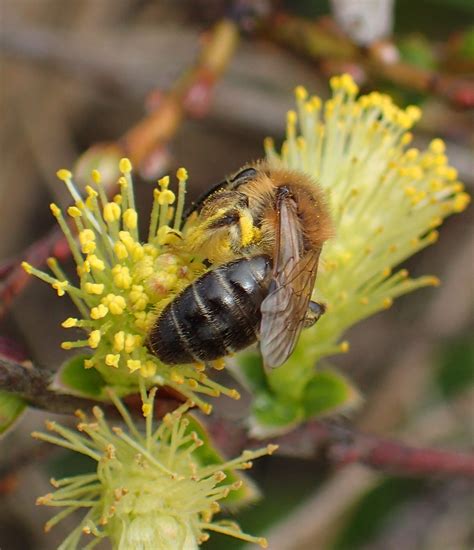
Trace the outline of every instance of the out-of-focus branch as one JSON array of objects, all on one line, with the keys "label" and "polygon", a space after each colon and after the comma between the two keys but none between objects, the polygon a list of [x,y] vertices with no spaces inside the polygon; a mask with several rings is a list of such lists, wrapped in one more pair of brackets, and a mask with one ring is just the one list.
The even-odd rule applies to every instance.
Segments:
[{"label": "out-of-focus branch", "polygon": [[[406,475],[421,476],[437,475],[474,477],[474,454],[431,448],[415,447],[394,439],[389,439],[364,433],[352,427],[342,426],[330,421],[314,420],[291,432],[279,437],[270,438],[272,442],[279,445],[279,453],[308,458],[325,457],[331,464],[344,465],[352,463],[361,463],[381,471]],[[232,453],[252,445],[260,445],[263,441],[249,439],[245,431],[227,422],[209,419],[210,430],[218,444],[227,452]]]},{"label": "out-of-focus branch", "polygon": [[[30,365],[23,365],[4,357],[0,357],[0,389],[23,397],[30,406],[58,414],[73,414],[78,409],[88,410],[99,404],[106,414],[117,417],[118,413],[113,405],[56,391],[50,388],[54,372],[44,369],[39,369]],[[161,396],[156,401],[155,413],[158,418],[162,417],[168,412],[175,409],[181,401],[169,396]],[[136,406],[132,395],[128,404],[132,412],[142,419],[141,402]]]},{"label": "out-of-focus branch", "polygon": [[53,374],[52,372],[30,366],[24,366],[0,356],[0,388],[8,392],[14,393],[24,398],[31,406],[56,413],[65,414],[73,414],[75,410],[82,408],[89,409],[98,403],[94,401],[74,396],[58,393],[49,389]]},{"label": "out-of-focus branch", "polygon": [[474,106],[474,82],[465,78],[450,75],[424,69],[398,60],[398,52],[395,45],[378,41],[365,49],[358,47],[325,20],[313,21],[278,13],[266,23],[264,33],[273,40],[314,61],[322,62],[322,69],[326,68],[329,72],[339,72],[345,68],[354,72],[356,77],[366,73],[378,79],[388,80],[399,86],[425,93],[436,94],[458,107],[469,108]]},{"label": "out-of-focus branch", "polygon": [[[118,175],[118,159],[127,155],[138,169],[146,173],[163,167],[163,161],[166,157],[166,145],[176,133],[182,120],[187,113],[193,116],[203,116],[209,107],[214,86],[218,79],[227,67],[238,44],[239,32],[236,24],[226,19],[216,24],[209,36],[195,64],[180,77],[167,93],[162,95],[159,101],[155,102],[155,109],[129,130],[116,142],[94,145],[77,160],[76,175],[79,179],[88,178],[93,168],[102,169],[103,183],[110,195],[114,195],[116,182]],[[55,227],[47,235],[31,245],[20,257],[9,260],[0,265],[0,317],[5,313],[15,297],[22,291],[31,279],[21,268],[21,261],[25,260],[35,267],[41,267],[49,256],[54,255],[61,259],[66,259],[70,253],[61,232]]]},{"label": "out-of-focus branch", "polygon": [[[331,463],[338,464],[361,463],[385,471],[421,476],[440,475],[474,477],[474,455],[460,452],[427,448],[418,448],[393,440],[365,434],[355,429],[337,424],[333,422],[313,421],[288,434],[272,439],[273,443],[278,443],[282,453],[317,456],[322,453]],[[78,408],[88,409],[99,403],[96,401],[56,392],[49,388],[52,376],[51,372],[28,366],[23,366],[13,361],[0,357],[0,388],[21,396],[26,399],[31,406],[62,414],[73,414]],[[246,431],[228,422],[210,419],[209,424],[211,432],[218,444],[231,454],[238,448],[242,449],[250,445],[261,445],[261,441],[256,441],[248,438]],[[177,399],[167,397],[157,400],[158,409],[154,412],[159,418],[178,405]],[[116,412],[112,406],[100,403],[106,413],[116,416]],[[132,402],[131,410],[134,415],[141,416],[140,406],[133,408]]]}]

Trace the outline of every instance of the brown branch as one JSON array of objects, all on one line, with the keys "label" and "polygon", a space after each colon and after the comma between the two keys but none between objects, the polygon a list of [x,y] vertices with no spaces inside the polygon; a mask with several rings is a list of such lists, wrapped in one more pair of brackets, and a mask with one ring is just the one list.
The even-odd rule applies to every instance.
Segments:
[{"label": "brown branch", "polygon": [[263,30],[268,37],[313,61],[323,62],[322,68],[334,72],[351,69],[360,74],[368,74],[378,79],[387,79],[399,86],[425,93],[431,93],[439,96],[460,108],[470,108],[474,106],[474,83],[469,79],[428,70],[394,59],[398,53],[395,44],[375,43],[366,49],[360,48],[353,44],[349,38],[336,29],[333,23],[329,25],[327,17],[316,22],[282,13],[277,13],[268,21]]},{"label": "brown branch", "polygon": [[[415,447],[396,440],[366,434],[354,428],[341,425],[330,421],[314,420],[285,435],[268,438],[268,441],[279,445],[279,454],[313,459],[322,456],[331,463],[337,465],[346,465],[352,463],[361,463],[381,471],[410,476],[462,476],[474,479],[474,454],[470,453],[430,448]],[[211,418],[208,422],[208,427],[218,445],[230,456],[249,446],[260,446],[263,440],[256,440],[249,437],[244,429],[224,420],[215,420]]]},{"label": "brown branch", "polygon": [[59,393],[49,389],[54,373],[50,371],[36,368],[32,366],[20,364],[0,356],[0,387],[4,390],[18,395],[24,398],[30,406],[55,413],[66,414],[72,414],[78,409],[89,409],[95,405],[98,405],[96,401],[75,396]]},{"label": "brown branch", "polygon": [[[429,448],[417,448],[398,441],[365,434],[355,429],[340,425],[336,423],[318,420],[310,422],[288,434],[268,440],[279,445],[282,453],[297,456],[310,457],[323,456],[331,463],[340,465],[358,462],[386,472],[418,476],[442,475],[470,477],[474,478],[474,454]],[[0,388],[21,396],[26,399],[31,406],[56,413],[71,414],[78,409],[88,409],[99,404],[108,415],[118,416],[114,406],[93,400],[56,392],[49,388],[53,373],[30,366],[24,366],[5,358],[0,357]],[[249,446],[261,446],[262,441],[250,438],[245,430],[232,423],[210,417],[207,422],[210,432],[217,443],[227,454],[232,455]],[[158,418],[177,407],[180,401],[173,396],[166,395],[157,400],[157,408],[155,412]],[[127,404],[134,416],[141,418],[140,404],[131,397]]]},{"label": "brown branch", "polygon": [[[118,411],[113,405],[96,400],[76,396],[56,391],[50,388],[54,373],[45,369],[39,369],[30,365],[23,365],[4,357],[0,356],[0,389],[20,396],[26,400],[30,406],[58,414],[73,414],[78,409],[88,410],[95,406],[99,405],[108,416],[119,417]],[[175,396],[164,394],[156,400],[155,415],[160,418],[177,407],[181,401]],[[132,395],[124,399],[132,414],[139,418],[143,418],[141,410],[141,402]]]}]

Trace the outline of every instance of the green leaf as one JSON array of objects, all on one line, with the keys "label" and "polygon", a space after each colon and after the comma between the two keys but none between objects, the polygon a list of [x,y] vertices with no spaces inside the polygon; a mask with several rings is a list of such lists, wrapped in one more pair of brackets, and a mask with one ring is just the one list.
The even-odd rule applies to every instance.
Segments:
[{"label": "green leaf", "polygon": [[467,60],[474,60],[474,26],[467,30],[463,36],[459,49],[459,55]]},{"label": "green leaf", "polygon": [[304,410],[300,403],[278,395],[272,395],[269,393],[260,393],[255,398],[253,405],[253,417],[251,421],[253,426],[253,431],[260,437],[271,435],[273,433],[277,433],[287,429],[304,420]]},{"label": "green leaf", "polygon": [[[240,472],[233,470],[225,470],[226,476],[225,484],[232,483],[239,481],[243,482],[242,486],[238,490],[230,491],[229,495],[222,501],[228,508],[235,508],[253,502],[259,498],[260,494],[254,483],[246,476]],[[206,465],[221,464],[226,460],[214,446],[205,426],[194,416],[188,414],[186,418],[190,421],[189,425],[187,429],[187,433],[196,432],[198,436],[204,443],[202,446],[197,448],[192,454],[198,458],[201,465],[208,466]]]},{"label": "green leaf", "polygon": [[336,412],[341,409],[353,406],[360,401],[360,395],[354,386],[344,377],[333,370],[326,369],[314,373],[311,379],[306,386],[302,403],[305,413],[305,418],[310,418]]},{"label": "green leaf", "polygon": [[4,391],[0,391],[0,434],[4,434],[14,423],[20,416],[27,406],[26,400],[16,395]]},{"label": "green leaf", "polygon": [[398,45],[402,60],[412,65],[429,70],[434,70],[437,66],[437,60],[433,52],[432,47],[427,38],[419,34],[406,37],[399,41]]},{"label": "green leaf", "polygon": [[247,352],[244,352],[238,355],[237,360],[237,366],[240,375],[243,375],[245,383],[251,393],[256,393],[268,390],[268,383],[266,375],[263,368],[263,363],[260,354],[254,351]]},{"label": "green leaf", "polygon": [[101,396],[103,388],[106,386],[106,382],[95,368],[84,369],[84,360],[90,357],[86,355],[78,355],[73,357],[61,366],[58,374],[57,381],[68,390],[76,395],[91,397],[97,398]]}]

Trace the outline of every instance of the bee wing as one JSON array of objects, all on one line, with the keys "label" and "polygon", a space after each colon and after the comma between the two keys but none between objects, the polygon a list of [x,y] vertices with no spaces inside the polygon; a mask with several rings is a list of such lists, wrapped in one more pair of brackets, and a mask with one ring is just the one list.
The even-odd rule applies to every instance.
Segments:
[{"label": "bee wing", "polygon": [[296,202],[291,198],[283,197],[277,202],[278,228],[275,250],[275,260],[273,278],[269,293],[262,303],[261,309],[262,317],[260,329],[260,347],[265,366],[274,368],[284,363],[294,349],[303,326],[316,276],[320,250],[304,251],[302,230],[298,216]]}]

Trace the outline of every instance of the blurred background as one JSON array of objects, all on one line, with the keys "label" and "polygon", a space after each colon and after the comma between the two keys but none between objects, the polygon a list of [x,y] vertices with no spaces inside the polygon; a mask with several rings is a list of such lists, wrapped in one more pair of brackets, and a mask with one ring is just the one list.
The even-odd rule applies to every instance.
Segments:
[{"label": "blurred background", "polygon": [[[147,219],[153,180],[184,165],[190,173],[189,193],[192,197],[248,161],[263,157],[262,140],[270,134],[280,141],[284,133],[286,111],[293,106],[293,90],[298,83],[324,98],[328,93],[327,79],[333,74],[351,72],[364,92],[374,89],[390,93],[399,105],[419,104],[425,114],[415,130],[415,146],[424,147],[434,137],[445,138],[450,163],[457,168],[469,194],[474,186],[474,5],[473,0],[356,0],[238,1],[208,0],[0,0],[0,118],[1,164],[0,183],[0,262],[4,286],[11,259],[24,256],[26,247],[48,234],[54,225],[48,203],[69,204],[67,191],[54,175],[59,167],[74,167],[79,175],[87,173],[95,160],[105,168],[127,153],[142,176],[138,187],[140,210]],[[393,308],[355,327],[349,335],[351,352],[333,362],[359,386],[366,402],[350,419],[359,429],[420,445],[466,450],[473,446],[474,348],[474,224],[472,208],[446,221],[437,244],[412,258],[407,266],[414,275],[433,273],[442,279],[442,287],[425,289],[398,300]],[[335,467],[321,457],[277,457],[257,462],[252,473],[265,497],[237,516],[244,530],[269,537],[270,548],[281,550],[358,549],[465,549],[474,547],[472,484],[461,478],[399,478],[355,464]],[[37,444],[28,435],[52,415],[30,409],[19,426],[0,443],[0,550],[45,550],[57,547],[74,522],[70,518],[46,535],[41,530],[51,510],[34,507],[35,497],[49,491],[48,479],[89,467],[75,456]],[[2,304],[1,335],[14,342],[40,367],[57,368],[66,355],[58,346],[63,338],[60,322],[74,310],[65,300],[51,300],[51,289],[33,281],[16,297]],[[218,550],[243,546],[215,535],[205,548]]]}]

